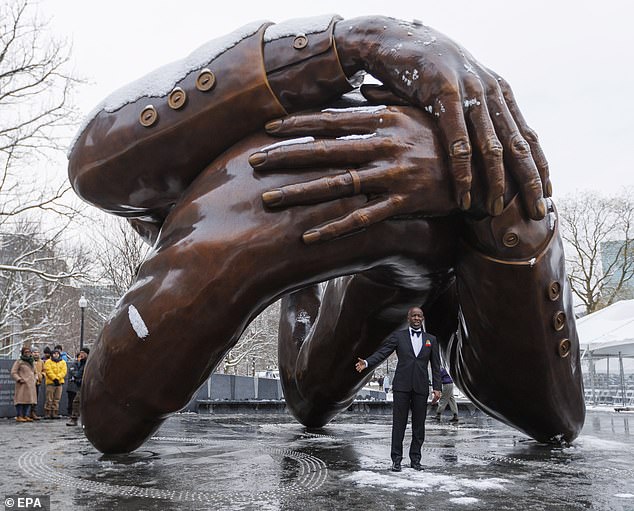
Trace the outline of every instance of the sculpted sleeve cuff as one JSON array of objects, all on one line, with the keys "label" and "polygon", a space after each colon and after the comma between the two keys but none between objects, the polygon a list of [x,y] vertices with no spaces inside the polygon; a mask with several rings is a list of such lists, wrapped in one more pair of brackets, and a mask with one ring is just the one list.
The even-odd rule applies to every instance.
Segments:
[{"label": "sculpted sleeve cuff", "polygon": [[268,85],[262,50],[264,33],[268,23],[257,22],[206,44],[185,58],[156,70],[109,96],[88,116],[69,153],[69,179],[74,189],[83,199],[111,212],[131,217],[147,216],[170,207],[195,178],[214,158],[253,131],[261,129],[266,121],[282,116],[286,113]]},{"label": "sculpted sleeve cuff", "polygon": [[342,68],[337,52],[333,32],[335,24],[341,17],[329,16],[309,18],[302,20],[293,20],[268,27],[264,37],[264,60],[270,87],[287,111],[292,112],[319,105],[337,97],[353,88]]},{"label": "sculpted sleeve cuff", "polygon": [[517,194],[508,204],[502,214],[496,217],[487,217],[481,220],[468,220],[466,236],[467,241],[474,249],[498,259],[509,260],[528,260],[542,252],[554,234],[556,215],[552,201],[548,202],[548,213],[543,221],[533,221],[524,214],[519,198]]}]

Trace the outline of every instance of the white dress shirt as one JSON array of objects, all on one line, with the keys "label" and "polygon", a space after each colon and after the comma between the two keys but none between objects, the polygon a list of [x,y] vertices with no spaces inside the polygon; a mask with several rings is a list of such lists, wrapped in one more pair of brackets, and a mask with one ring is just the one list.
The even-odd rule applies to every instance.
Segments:
[{"label": "white dress shirt", "polygon": [[411,328],[409,329],[410,337],[415,355],[418,356],[422,348],[422,330],[415,330]]}]

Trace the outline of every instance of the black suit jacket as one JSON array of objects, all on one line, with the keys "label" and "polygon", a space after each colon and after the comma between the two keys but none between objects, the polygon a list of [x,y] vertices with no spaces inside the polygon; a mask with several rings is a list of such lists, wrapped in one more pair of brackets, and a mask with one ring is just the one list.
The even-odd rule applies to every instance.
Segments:
[{"label": "black suit jacket", "polygon": [[442,387],[440,373],[440,359],[438,342],[435,336],[423,331],[422,336],[422,348],[418,356],[415,356],[408,329],[395,332],[389,336],[375,352],[366,359],[369,369],[382,362],[396,350],[398,361],[392,385],[393,391],[415,392],[421,394],[429,394],[429,381],[427,367],[431,363],[432,383],[433,389],[440,391]]}]

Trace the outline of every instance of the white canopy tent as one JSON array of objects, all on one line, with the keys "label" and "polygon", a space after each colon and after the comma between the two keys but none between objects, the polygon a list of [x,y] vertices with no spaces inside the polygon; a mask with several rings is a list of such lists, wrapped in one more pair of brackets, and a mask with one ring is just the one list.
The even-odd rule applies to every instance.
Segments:
[{"label": "white canopy tent", "polygon": [[615,303],[601,310],[577,320],[577,328],[579,335],[582,360],[587,360],[590,368],[592,400],[596,401],[595,384],[594,380],[595,374],[595,364],[599,361],[605,361],[607,372],[609,376],[609,362],[611,357],[618,360],[620,379],[620,398],[624,404],[632,398],[627,391],[625,381],[625,368],[634,367],[634,360],[626,360],[634,358],[634,300],[624,300]]},{"label": "white canopy tent", "polygon": [[601,310],[577,320],[577,329],[579,334],[582,356],[586,356],[590,353],[596,358],[611,356],[619,357],[619,353],[624,357],[634,357],[634,300],[624,300],[615,303]]},{"label": "white canopy tent", "polygon": [[629,340],[611,341],[604,342],[595,347],[588,347],[595,358],[599,358],[609,356],[613,356],[617,357],[620,355],[623,357],[634,357],[634,338]]}]

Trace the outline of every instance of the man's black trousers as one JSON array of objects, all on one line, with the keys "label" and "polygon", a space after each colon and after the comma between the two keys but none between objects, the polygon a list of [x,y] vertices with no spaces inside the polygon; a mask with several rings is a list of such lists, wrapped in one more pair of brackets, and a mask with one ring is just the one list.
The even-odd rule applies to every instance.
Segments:
[{"label": "man's black trousers", "polygon": [[400,463],[403,457],[403,445],[404,435],[407,424],[410,408],[412,411],[412,441],[410,447],[409,456],[412,463],[420,463],[421,457],[421,450],[425,437],[425,424],[428,394],[418,394],[413,391],[409,392],[393,391],[393,415],[392,436],[391,455],[392,461]]}]

